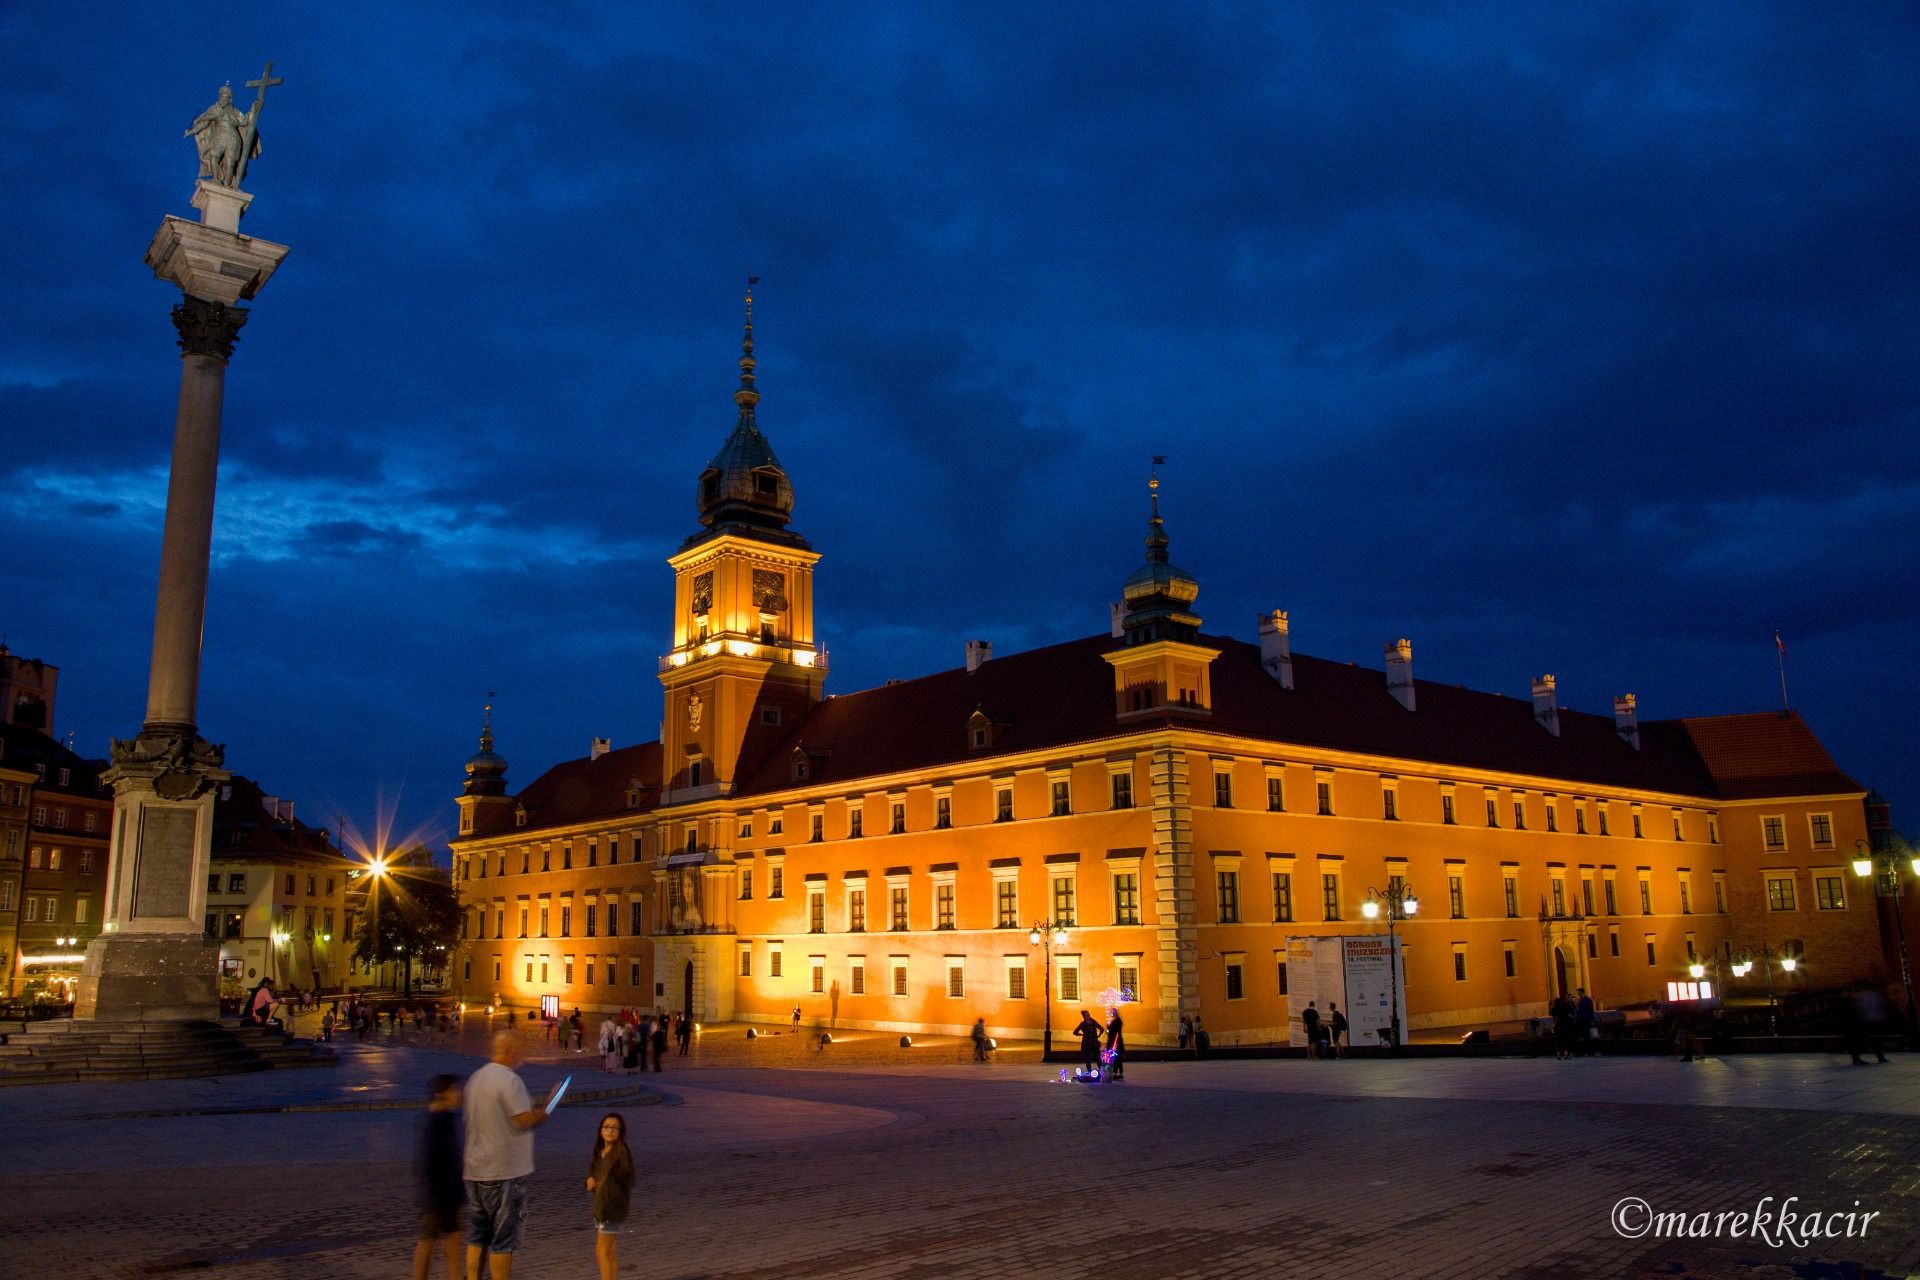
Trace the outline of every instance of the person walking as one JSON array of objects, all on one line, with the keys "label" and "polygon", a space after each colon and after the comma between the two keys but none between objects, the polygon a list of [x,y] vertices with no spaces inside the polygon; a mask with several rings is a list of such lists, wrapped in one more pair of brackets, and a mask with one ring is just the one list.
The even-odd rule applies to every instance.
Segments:
[{"label": "person walking", "polygon": [[544,1106],[534,1106],[516,1069],[522,1060],[519,1038],[504,1030],[493,1038],[491,1061],[474,1072],[464,1088],[467,1120],[463,1170],[470,1213],[467,1241],[467,1280],[479,1280],[484,1263],[493,1280],[510,1280],[514,1252],[519,1248],[526,1182],[534,1170],[534,1131],[550,1117]]},{"label": "person walking", "polygon": [[623,1028],[620,1038],[622,1063],[627,1075],[631,1076],[640,1070],[644,1070],[644,1050],[638,1027],[630,1025]]},{"label": "person walking", "polygon": [[1123,1079],[1125,1046],[1124,1037],[1124,1024],[1117,1006],[1109,1008],[1109,1019],[1106,1029],[1106,1059],[1109,1079],[1118,1080]]},{"label": "person walking", "polygon": [[592,1210],[596,1228],[595,1254],[600,1280],[617,1280],[619,1266],[617,1254],[618,1235],[629,1214],[635,1165],[627,1144],[624,1118],[618,1112],[610,1112],[600,1121],[585,1186],[592,1198]]},{"label": "person walking", "polygon": [[461,1104],[461,1083],[456,1075],[439,1074],[429,1081],[429,1107],[421,1127],[416,1163],[417,1203],[420,1210],[419,1234],[413,1258],[412,1280],[429,1280],[434,1252],[444,1250],[448,1280],[460,1280],[464,1277],[459,1216],[465,1197],[458,1118]]},{"label": "person walking", "polygon": [[619,1055],[617,1051],[617,1033],[615,1024],[610,1017],[604,1018],[599,1028],[597,1046],[603,1060],[603,1069],[610,1073],[616,1070],[619,1064]]},{"label": "person walking", "polygon": [[682,1013],[675,1026],[675,1031],[677,1038],[679,1056],[688,1056],[693,1032],[693,1021],[690,1014]]},{"label": "person walking", "polygon": [[1188,1015],[1183,1014],[1179,1021],[1179,1032],[1178,1047],[1182,1050],[1188,1049],[1193,1037],[1193,1019]]},{"label": "person walking", "polygon": [[1305,1037],[1310,1058],[1318,1058],[1320,1050],[1320,1014],[1316,1007],[1316,1002],[1310,1000],[1301,1015]]},{"label": "person walking", "polygon": [[1348,1019],[1338,1009],[1336,1003],[1330,1001],[1329,1010],[1329,1044],[1332,1055],[1337,1058],[1346,1058],[1347,1042],[1349,1027]]},{"label": "person walking", "polygon": [[1098,1073],[1103,1030],[1088,1010],[1083,1010],[1081,1022],[1073,1029],[1081,1042],[1083,1073],[1091,1075]]},{"label": "person walking", "polygon": [[971,1036],[974,1053],[974,1062],[984,1062],[988,1060],[989,1040],[985,1026],[983,1017],[978,1017],[972,1029]]},{"label": "person walking", "polygon": [[655,1073],[663,1072],[663,1060],[668,1041],[668,1024],[664,1013],[654,1026],[652,1034],[652,1043],[654,1062]]},{"label": "person walking", "polygon": [[1583,988],[1578,988],[1574,1014],[1574,1043],[1576,1056],[1586,1056],[1593,1052],[1592,1042],[1597,1036],[1597,1013],[1595,1003]]},{"label": "person walking", "polygon": [[1556,1060],[1567,1060],[1571,1055],[1573,1042],[1574,1012],[1572,1001],[1563,994],[1555,997],[1548,1008],[1552,1023]]},{"label": "person walking", "polygon": [[796,1004],[792,1012],[791,1019],[792,1028],[796,1031],[800,1028],[802,1017],[802,1010],[800,1005]]},{"label": "person walking", "polygon": [[1196,1013],[1193,1020],[1194,1032],[1194,1045],[1196,1056],[1205,1058],[1210,1052],[1210,1035],[1204,1027],[1202,1017]]}]

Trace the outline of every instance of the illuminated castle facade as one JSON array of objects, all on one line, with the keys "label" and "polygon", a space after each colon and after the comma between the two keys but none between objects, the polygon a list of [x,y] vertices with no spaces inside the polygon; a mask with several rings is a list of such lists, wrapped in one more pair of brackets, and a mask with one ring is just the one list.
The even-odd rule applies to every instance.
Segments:
[{"label": "illuminated castle facade", "polygon": [[1559,708],[1552,675],[1534,681],[1531,702],[1415,680],[1408,641],[1387,644],[1383,672],[1291,652],[1287,614],[1273,611],[1247,639],[1202,631],[1197,578],[1172,564],[1156,483],[1142,564],[1126,579],[1110,633],[999,658],[975,641],[962,668],[831,698],[813,613],[814,548],[789,526],[794,488],[758,424],[750,304],[735,429],[698,479],[699,530],[675,554],[673,649],[659,660],[665,703],[661,740],[559,763],[515,794],[488,729],[468,766],[452,857],[468,923],[454,984],[468,1002],[687,1009],[703,1020],[786,1019],[797,1004],[810,1024],[960,1033],[981,1016],[996,1035],[1037,1038],[1046,1017],[1042,951],[1028,940],[1036,923],[1067,930],[1051,961],[1055,1027],[1125,994],[1130,1035],[1170,1043],[1182,1013],[1200,1013],[1216,1039],[1281,1039],[1289,1021],[1287,938],[1384,930],[1362,915],[1370,891],[1417,890],[1419,913],[1400,926],[1414,1027],[1511,1019],[1540,1013],[1554,993],[1584,987],[1607,1007],[1659,998],[1698,959],[1785,952],[1801,959],[1795,981],[1823,987],[1881,975],[1872,889],[1845,869],[1865,831],[1864,790],[1840,771],[1796,714],[1777,712],[1641,723],[1630,693],[1608,718]]}]

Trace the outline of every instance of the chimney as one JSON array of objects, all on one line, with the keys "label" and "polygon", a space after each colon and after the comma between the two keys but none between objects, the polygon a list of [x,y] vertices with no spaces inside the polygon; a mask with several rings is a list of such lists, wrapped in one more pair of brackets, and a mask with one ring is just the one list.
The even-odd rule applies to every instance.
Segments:
[{"label": "chimney", "polygon": [[263,794],[261,802],[262,808],[273,820],[278,821],[280,802],[277,797]]},{"label": "chimney", "polygon": [[1124,603],[1111,603],[1109,606],[1110,616],[1111,636],[1116,639],[1124,636],[1124,619],[1126,615],[1126,609]]},{"label": "chimney", "polygon": [[991,659],[992,653],[991,642],[980,639],[973,639],[966,642],[966,667],[968,672],[972,672]]},{"label": "chimney", "polygon": [[599,759],[611,750],[611,739],[607,737],[596,737],[591,740],[590,761]]},{"label": "chimney", "polygon": [[280,816],[281,820],[290,823],[294,822],[295,812],[295,801],[290,798],[282,801],[283,810]]},{"label": "chimney", "polygon": [[1262,667],[1285,689],[1292,690],[1294,686],[1294,676],[1290,648],[1289,616],[1286,610],[1273,610],[1260,616],[1259,629]]},{"label": "chimney", "polygon": [[1635,694],[1629,693],[1615,697],[1614,702],[1614,715],[1617,734],[1635,750],[1640,750],[1640,738],[1637,720],[1637,699]]},{"label": "chimney", "polygon": [[1534,718],[1543,728],[1556,737],[1560,736],[1560,724],[1558,714],[1556,690],[1556,677],[1551,674],[1544,674],[1534,679],[1531,684]]},{"label": "chimney", "polygon": [[1416,706],[1412,672],[1412,651],[1410,639],[1401,638],[1384,646],[1386,670],[1386,679],[1388,690],[1407,711],[1414,711]]}]

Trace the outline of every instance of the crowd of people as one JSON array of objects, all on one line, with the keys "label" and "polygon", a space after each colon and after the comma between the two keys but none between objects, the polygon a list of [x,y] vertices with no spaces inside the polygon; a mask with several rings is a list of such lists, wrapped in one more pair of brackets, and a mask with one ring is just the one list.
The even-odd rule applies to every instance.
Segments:
[{"label": "crowd of people", "polygon": [[[664,1011],[642,1011],[624,1008],[603,1019],[599,1027],[597,1045],[605,1071],[612,1072],[624,1070],[629,1076],[649,1070],[649,1057],[653,1072],[662,1072],[670,1038],[677,1046],[679,1056],[689,1055],[694,1026],[691,1016],[683,1012],[670,1016]],[[579,1014],[576,1010],[571,1019],[575,1024],[576,1044],[579,1037]]]}]

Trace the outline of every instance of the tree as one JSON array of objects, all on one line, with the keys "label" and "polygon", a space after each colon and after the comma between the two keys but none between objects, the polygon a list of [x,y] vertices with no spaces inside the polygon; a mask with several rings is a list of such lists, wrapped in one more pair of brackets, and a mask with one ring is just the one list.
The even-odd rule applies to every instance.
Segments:
[{"label": "tree", "polygon": [[353,947],[354,959],[377,966],[397,958],[404,963],[404,993],[410,996],[414,956],[450,955],[459,938],[462,911],[450,880],[437,867],[410,865],[396,860],[389,874],[376,878],[369,888],[368,910],[362,914]]}]

